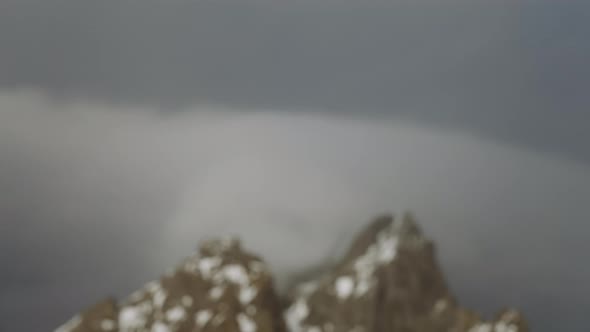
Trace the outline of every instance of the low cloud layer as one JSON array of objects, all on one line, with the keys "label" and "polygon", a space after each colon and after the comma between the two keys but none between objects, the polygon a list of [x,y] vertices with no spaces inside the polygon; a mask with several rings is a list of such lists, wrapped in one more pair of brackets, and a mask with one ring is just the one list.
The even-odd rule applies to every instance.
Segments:
[{"label": "low cloud layer", "polygon": [[82,101],[63,103],[32,92],[7,92],[0,94],[0,260],[0,330],[47,331],[76,311],[110,293],[122,296],[190,252],[200,238],[231,233],[241,236],[246,247],[263,254],[269,260],[283,286],[294,273],[330,260],[343,250],[353,233],[377,213],[412,210],[439,247],[439,255],[450,282],[462,302],[488,313],[505,304],[521,307],[530,318],[535,331],[582,331],[588,301],[590,269],[585,263],[589,225],[590,169],[585,166],[455,132],[446,132],[394,120],[377,122],[325,115],[265,110],[238,112],[218,107],[199,106],[174,116],[162,116],[160,112],[130,107],[94,104]]}]

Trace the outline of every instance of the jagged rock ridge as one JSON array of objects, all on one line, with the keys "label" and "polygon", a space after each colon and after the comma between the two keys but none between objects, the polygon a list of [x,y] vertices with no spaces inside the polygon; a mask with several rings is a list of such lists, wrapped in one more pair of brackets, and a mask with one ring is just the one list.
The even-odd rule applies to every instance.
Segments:
[{"label": "jagged rock ridge", "polygon": [[242,250],[239,242],[234,239],[222,239],[205,243],[197,254],[184,260],[175,270],[157,281],[150,282],[141,289],[132,294],[118,306],[112,299],[102,302],[76,317],[55,332],[91,332],[118,331],[124,332],[221,331],[264,332],[283,331],[280,307],[272,283],[272,278],[266,265],[257,257]]},{"label": "jagged rock ridge", "polygon": [[301,284],[290,295],[291,304],[285,312],[285,320],[290,332],[329,332],[350,331],[441,332],[520,332],[528,330],[520,314],[514,311],[502,312],[495,321],[485,322],[476,314],[459,307],[449,290],[441,270],[436,263],[434,244],[424,237],[411,216],[407,215],[395,223],[390,216],[379,217],[357,237],[347,254],[337,266],[325,275]]},{"label": "jagged rock ridge", "polygon": [[274,290],[272,278],[268,268],[260,258],[243,250],[236,239],[211,240],[203,244],[197,254],[184,260],[175,270],[158,281],[151,282],[119,304],[112,299],[105,300],[77,316],[56,330],[56,332],[190,332],[194,331],[283,332],[527,332],[528,328],[522,316],[515,310],[504,310],[493,321],[484,321],[476,314],[460,307],[450,292],[436,260],[434,244],[425,237],[411,216],[407,215],[396,221],[389,215],[378,218],[359,234],[342,260],[329,272],[297,285],[283,300],[284,308]]}]

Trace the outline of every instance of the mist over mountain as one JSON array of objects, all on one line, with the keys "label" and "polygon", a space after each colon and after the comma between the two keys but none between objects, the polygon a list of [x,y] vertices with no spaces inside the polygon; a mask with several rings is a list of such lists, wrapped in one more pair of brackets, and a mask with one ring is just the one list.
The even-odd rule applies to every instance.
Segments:
[{"label": "mist over mountain", "polygon": [[[205,236],[237,234],[254,250],[264,253],[280,283],[285,283],[294,271],[329,261],[342,250],[367,217],[386,212],[414,211],[439,246],[439,255],[451,286],[463,303],[487,314],[508,303],[523,309],[535,331],[550,331],[558,327],[574,331],[583,325],[589,267],[581,263],[588,248],[586,238],[589,213],[584,198],[590,195],[590,170],[585,165],[463,134],[397,121],[374,121],[334,116],[274,112],[270,110],[245,113],[226,108],[198,106],[170,118],[130,107],[84,102],[60,103],[33,92],[4,93],[0,98],[0,143],[2,196],[0,233],[2,274],[0,304],[3,328],[43,331],[107,294],[123,295],[157,275],[186,254]],[[38,319],[28,320],[30,312],[40,312]]]}]

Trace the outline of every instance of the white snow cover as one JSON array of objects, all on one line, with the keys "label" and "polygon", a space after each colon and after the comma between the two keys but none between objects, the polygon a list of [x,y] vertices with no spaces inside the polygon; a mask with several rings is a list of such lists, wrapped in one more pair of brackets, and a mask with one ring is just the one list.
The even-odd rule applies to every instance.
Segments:
[{"label": "white snow cover", "polygon": [[171,331],[170,327],[162,322],[158,321],[156,321],[152,326],[151,332],[171,332]]},{"label": "white snow cover", "polygon": [[256,332],[257,328],[257,326],[255,322],[249,317],[243,313],[239,313],[236,318],[237,321],[241,332]]},{"label": "white snow cover", "polygon": [[[184,264],[185,271],[200,274],[203,279],[211,281],[216,285],[209,290],[209,297],[214,300],[220,299],[223,295],[226,288],[225,284],[228,283],[239,286],[238,295],[238,299],[242,305],[247,305],[255,299],[259,290],[253,285],[251,285],[252,275],[256,275],[267,269],[261,261],[253,260],[247,262],[248,269],[239,264],[231,264],[223,265],[222,257],[214,256],[209,257],[199,257],[188,259]],[[218,249],[220,255],[225,250],[230,249],[233,242],[230,238],[220,242]]]},{"label": "white snow cover", "polygon": [[370,288],[374,282],[374,273],[378,266],[389,263],[395,258],[397,251],[398,238],[394,228],[395,222],[391,226],[379,233],[377,237],[377,242],[371,245],[364,254],[357,259],[354,264],[354,268],[356,272],[356,281],[355,296],[359,297],[365,294]]},{"label": "white snow cover", "polygon": [[198,266],[200,273],[204,276],[202,277],[208,278],[210,277],[213,269],[219,267],[220,264],[221,266],[221,258],[217,257],[202,257],[198,262]]},{"label": "white snow cover", "polygon": [[216,286],[212,288],[211,288],[209,292],[209,297],[214,300],[217,300],[221,298],[222,297],[225,290],[225,288],[221,286]]},{"label": "white snow cover", "polygon": [[206,325],[210,320],[212,318],[213,314],[211,310],[200,310],[202,311],[198,311],[195,315],[195,322],[197,326],[202,327]]},{"label": "white snow cover", "polygon": [[102,330],[107,331],[111,331],[115,329],[115,323],[113,320],[107,319],[105,319],[101,321],[100,326]]},{"label": "white snow cover", "polygon": [[146,323],[146,312],[139,306],[128,306],[130,307],[125,307],[120,310],[118,318],[118,323],[120,331],[132,331],[144,327]]},{"label": "white snow cover", "polygon": [[287,327],[290,332],[305,332],[303,325],[303,320],[307,317],[309,313],[309,309],[306,296],[298,299],[285,311],[284,316]]},{"label": "white snow cover", "polygon": [[344,277],[339,277],[335,282],[335,288],[337,296],[341,299],[346,299],[352,294],[354,287],[354,281],[352,277],[346,276],[342,276]]},{"label": "white snow cover", "polygon": [[173,322],[178,322],[185,318],[186,313],[184,308],[180,306],[177,306],[170,309],[166,312],[166,317],[168,321]]},{"label": "white snow cover", "polygon": [[245,285],[249,282],[249,278],[247,272],[243,266],[235,264],[231,264],[233,265],[228,265],[223,268],[223,274],[227,280],[233,283],[241,285]]},{"label": "white snow cover", "polygon": [[241,287],[239,294],[239,300],[241,304],[246,305],[250,303],[257,296],[258,290],[257,288],[251,286]]}]

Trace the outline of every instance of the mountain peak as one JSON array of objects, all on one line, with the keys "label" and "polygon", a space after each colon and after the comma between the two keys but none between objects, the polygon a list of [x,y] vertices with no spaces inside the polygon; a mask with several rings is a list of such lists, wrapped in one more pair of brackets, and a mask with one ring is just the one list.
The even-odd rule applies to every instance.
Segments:
[{"label": "mountain peak", "polygon": [[55,332],[186,332],[193,331],[216,332],[362,332],[528,332],[527,325],[520,313],[510,309],[500,312],[494,320],[485,321],[476,314],[459,306],[450,291],[437,261],[433,244],[422,233],[413,216],[407,213],[398,219],[386,214],[376,218],[353,240],[349,251],[333,269],[297,285],[283,299],[275,292],[271,271],[261,258],[243,249],[238,238],[223,238],[204,241],[197,253],[183,260],[177,268],[159,280],[150,282],[120,303],[110,299],[100,302],[63,325]]}]

